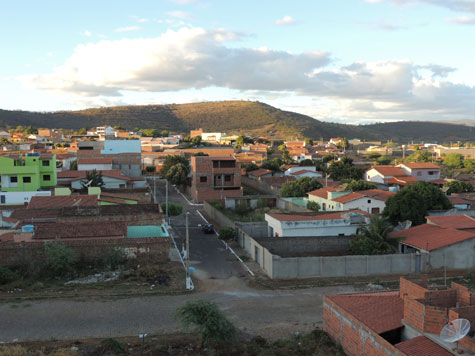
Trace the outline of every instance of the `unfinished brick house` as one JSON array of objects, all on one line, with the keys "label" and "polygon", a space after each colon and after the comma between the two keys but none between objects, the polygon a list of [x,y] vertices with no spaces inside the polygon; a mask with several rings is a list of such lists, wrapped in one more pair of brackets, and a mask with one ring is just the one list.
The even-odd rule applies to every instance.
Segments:
[{"label": "unfinished brick house", "polygon": [[[415,282],[400,278],[400,291],[392,291],[369,293],[333,295],[324,297],[323,314],[323,328],[335,341],[341,344],[348,356],[447,356],[459,354],[454,350],[455,344],[443,342],[439,336],[441,330],[448,322],[460,318],[468,319],[472,325],[472,330],[475,325],[475,293],[466,287],[453,282],[450,287],[441,286],[435,287],[429,286],[426,280]],[[458,343],[460,348],[466,354],[473,354],[475,350],[475,340],[473,330]]]},{"label": "unfinished brick house", "polygon": [[196,203],[201,203],[207,200],[223,200],[228,196],[234,197],[243,195],[243,191],[241,185],[241,167],[234,157],[226,156],[219,157],[217,156],[196,156],[191,158],[191,169],[192,173],[191,192],[191,196]]}]

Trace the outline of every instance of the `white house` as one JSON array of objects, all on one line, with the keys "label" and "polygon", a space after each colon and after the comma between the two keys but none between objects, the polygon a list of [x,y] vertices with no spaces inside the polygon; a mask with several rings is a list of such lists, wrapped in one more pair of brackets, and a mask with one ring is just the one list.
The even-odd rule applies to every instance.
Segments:
[{"label": "white house", "polygon": [[77,170],[82,171],[93,171],[91,170],[103,171],[112,170],[112,164],[113,166],[112,159],[110,158],[84,158],[78,160],[78,166]]},{"label": "white house", "polygon": [[322,178],[322,174],[312,170],[303,169],[292,173],[291,174],[291,175],[296,177],[297,179],[302,177],[317,178]]},{"label": "white house", "polygon": [[369,182],[382,184],[386,184],[386,181],[392,178],[397,177],[404,177],[408,175],[400,168],[395,166],[389,165],[381,165],[379,166],[374,166],[365,172],[364,176],[364,180]]},{"label": "white house", "polygon": [[438,165],[428,162],[414,162],[412,163],[403,163],[397,166],[403,170],[405,174],[412,176],[419,180],[426,181],[431,181],[435,180],[440,179],[440,173],[441,169]]},{"label": "white house", "polygon": [[0,205],[20,205],[29,203],[33,196],[51,196],[51,191],[27,191],[23,192],[0,192]]},{"label": "white house", "polygon": [[202,131],[201,136],[202,141],[209,141],[220,142],[222,138],[226,136],[226,133],[220,133],[216,132],[212,133],[207,133],[203,132]]},{"label": "white house", "polygon": [[367,224],[369,219],[364,213],[356,211],[346,211],[344,212],[322,213],[275,213],[265,214],[265,219],[268,224],[268,234],[272,237],[303,237],[332,236],[348,236],[356,233],[361,224]]},{"label": "white house", "polygon": [[293,175],[293,173],[303,170],[309,171],[316,172],[316,167],[314,166],[307,166],[289,165],[285,171],[284,174],[285,176],[289,176]]},{"label": "white house", "polygon": [[[120,170],[109,170],[107,171],[99,171],[102,175],[104,184],[102,187],[107,189],[130,188],[142,188],[146,186],[146,182],[144,178],[138,177],[129,177],[121,174]],[[66,185],[70,185],[72,189],[82,189],[82,183],[85,182],[86,176],[87,171],[81,171],[68,171],[58,172],[58,184]]]},{"label": "white house", "polygon": [[395,194],[395,193],[378,189],[372,189],[358,192],[344,191],[338,191],[334,188],[326,187],[308,193],[308,199],[319,204],[322,211],[344,211],[356,209],[365,212],[373,214],[380,213],[384,210],[387,199]]}]

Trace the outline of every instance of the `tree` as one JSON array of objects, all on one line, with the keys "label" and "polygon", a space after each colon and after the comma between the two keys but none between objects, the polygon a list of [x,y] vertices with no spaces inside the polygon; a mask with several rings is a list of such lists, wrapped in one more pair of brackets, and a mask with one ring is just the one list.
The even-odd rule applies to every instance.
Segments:
[{"label": "tree", "polygon": [[280,170],[281,162],[277,158],[271,161],[264,161],[261,166],[261,168],[271,170],[275,172],[279,172]]},{"label": "tree", "polygon": [[443,192],[438,188],[432,184],[420,181],[402,189],[387,200],[383,215],[389,218],[390,222],[395,225],[400,222],[410,220],[413,225],[419,225],[424,223],[428,210],[445,210],[451,208],[451,204]]},{"label": "tree", "polygon": [[308,201],[306,207],[306,208],[314,211],[317,212],[319,211],[321,207],[320,206],[317,202],[313,201]]},{"label": "tree", "polygon": [[358,233],[352,236],[350,243],[350,249],[354,255],[373,255],[391,253],[397,251],[398,244],[401,238],[389,238],[388,234],[393,230],[393,226],[389,223],[388,218],[380,215],[373,215],[368,226],[361,226]]},{"label": "tree", "polygon": [[298,181],[290,181],[283,184],[280,190],[280,196],[283,197],[302,197],[306,194],[305,193],[303,189],[297,182]]},{"label": "tree", "polygon": [[113,129],[117,131],[126,131],[126,129],[119,125],[115,125],[117,126],[113,126]]},{"label": "tree", "polygon": [[376,185],[373,184],[363,180],[354,180],[352,179],[347,183],[346,190],[351,190],[352,192],[366,190],[373,189],[377,189]]},{"label": "tree", "polygon": [[[180,215],[183,211],[183,206],[179,204],[171,202],[168,202],[168,216],[176,216]],[[166,203],[167,202],[162,202],[160,205],[163,212],[164,213],[166,214],[167,213],[166,208],[167,210]]]},{"label": "tree", "polygon": [[428,151],[417,151],[407,157],[407,158],[403,161],[407,163],[410,162],[431,162],[432,160],[432,154]]},{"label": "tree", "polygon": [[236,333],[236,327],[230,322],[219,308],[216,303],[204,300],[190,300],[176,310],[176,315],[181,321],[186,328],[194,324],[195,328],[195,331],[201,335],[201,343],[207,345],[215,345],[221,343],[228,343],[234,340]]},{"label": "tree", "polygon": [[322,188],[322,185],[317,179],[308,177],[300,177],[302,178],[298,178],[296,182],[301,186],[304,191],[304,193],[307,193],[314,190]]},{"label": "tree", "polygon": [[169,135],[169,131],[167,130],[162,130],[161,132],[161,136],[164,137],[168,137]]},{"label": "tree", "polygon": [[81,182],[81,187],[85,189],[89,187],[102,187],[104,184],[103,177],[101,172],[97,172],[94,168],[94,170],[86,172],[86,177]]},{"label": "tree", "polygon": [[447,190],[447,194],[452,195],[450,194],[456,193],[460,193],[473,192],[474,188],[470,183],[461,181],[450,181],[452,182],[445,183],[444,186],[450,188]]},{"label": "tree", "polygon": [[181,163],[176,163],[178,164],[173,165],[168,171],[166,175],[166,179],[173,184],[177,185],[181,185],[185,184],[189,171],[189,170],[185,165]]},{"label": "tree", "polygon": [[313,146],[314,142],[312,139],[308,138],[307,138],[304,140],[305,146]]},{"label": "tree", "polygon": [[243,146],[245,141],[245,137],[242,135],[240,135],[236,140],[236,146],[242,147]]},{"label": "tree", "polygon": [[361,180],[364,172],[362,169],[358,168],[353,165],[353,159],[345,157],[339,161],[334,161],[328,168],[328,172],[332,179],[338,181],[344,179],[352,179],[357,180]]},{"label": "tree", "polygon": [[222,240],[226,241],[233,240],[235,237],[235,231],[233,228],[229,227],[224,227],[219,230],[219,238]]},{"label": "tree", "polygon": [[142,129],[138,131],[141,132],[143,136],[148,137],[159,137],[160,135],[160,134],[157,129]]},{"label": "tree", "polygon": [[47,242],[44,246],[45,257],[46,265],[47,270],[54,276],[63,276],[73,271],[73,267],[77,260],[77,254],[73,249],[68,247],[62,243],[58,238],[55,242]]},{"label": "tree", "polygon": [[246,173],[248,173],[252,171],[258,170],[259,168],[256,164],[252,163],[248,164],[245,168]]},{"label": "tree", "polygon": [[185,157],[173,155],[168,155],[165,159],[162,168],[161,167],[160,173],[163,177],[167,175],[170,168],[175,165],[179,163],[183,164],[187,169],[187,175],[189,172],[189,161]]},{"label": "tree", "polygon": [[294,181],[290,181],[283,184],[281,188],[280,193],[281,197],[304,197],[306,193],[318,189],[322,187],[321,183],[314,178],[306,177],[302,177]]},{"label": "tree", "polygon": [[10,144],[10,142],[6,137],[2,137],[1,139],[0,137],[0,145],[6,145]]},{"label": "tree", "polygon": [[78,131],[78,135],[85,135],[87,133],[87,129],[86,128],[82,128]]},{"label": "tree", "polygon": [[282,153],[282,160],[284,164],[289,164],[293,163],[293,160],[291,156],[290,155],[289,151],[286,148]]},{"label": "tree", "polygon": [[382,156],[378,158],[375,163],[377,164],[375,165],[387,165],[391,164],[392,158],[388,156]]},{"label": "tree", "polygon": [[310,159],[304,159],[306,160],[302,160],[299,164],[299,166],[312,166],[316,165],[313,163],[315,162]]},{"label": "tree", "polygon": [[71,162],[70,165],[70,170],[77,170],[78,168],[78,164],[77,160],[75,160]]},{"label": "tree", "polygon": [[445,158],[443,164],[444,162],[444,165],[450,168],[463,168],[464,166],[464,162],[463,155],[456,153],[449,153]]},{"label": "tree", "polygon": [[197,152],[199,153],[194,154],[194,156],[209,156],[209,155],[202,152]]},{"label": "tree", "polygon": [[337,146],[340,148],[347,149],[349,148],[349,143],[348,139],[344,137],[344,138],[341,139]]},{"label": "tree", "polygon": [[464,160],[464,168],[465,168],[470,171],[474,171],[475,173],[475,159],[468,159]]},{"label": "tree", "polygon": [[199,146],[201,144],[202,138],[201,136],[196,136],[192,138],[191,141],[192,146]]}]

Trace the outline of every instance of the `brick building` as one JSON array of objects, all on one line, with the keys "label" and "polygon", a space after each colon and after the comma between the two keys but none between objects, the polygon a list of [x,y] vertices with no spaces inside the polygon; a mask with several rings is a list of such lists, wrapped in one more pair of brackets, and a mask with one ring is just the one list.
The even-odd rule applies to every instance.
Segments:
[{"label": "brick building", "polygon": [[[337,342],[341,344],[347,355],[352,356],[450,356],[456,354],[453,350],[454,344],[443,342],[439,336],[440,332],[445,325],[454,319],[463,318],[468,319],[474,326],[475,320],[475,294],[466,287],[456,283],[452,283],[451,287],[439,286],[429,286],[426,280],[415,282],[400,278],[400,291],[390,291],[371,293],[332,295],[324,297],[323,314],[323,326],[325,331]],[[472,332],[459,341],[459,348],[472,354],[475,350],[475,339]]]},{"label": "brick building", "polygon": [[241,185],[241,167],[234,157],[226,156],[219,157],[209,156],[196,156],[191,158],[191,168],[192,174],[191,191],[191,195],[194,201],[200,203],[206,200],[223,200],[228,196],[243,196],[243,191]]}]

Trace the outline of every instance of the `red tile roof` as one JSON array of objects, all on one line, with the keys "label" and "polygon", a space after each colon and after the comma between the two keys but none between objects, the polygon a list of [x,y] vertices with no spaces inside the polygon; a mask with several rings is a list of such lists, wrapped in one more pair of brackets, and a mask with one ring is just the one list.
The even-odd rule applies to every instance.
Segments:
[{"label": "red tile roof", "polygon": [[74,206],[98,206],[97,196],[91,195],[72,195],[70,196],[33,196],[30,201],[28,205],[28,209],[58,208]]},{"label": "red tile roof", "polygon": [[333,212],[311,213],[313,212],[305,213],[306,212],[300,213],[269,213],[268,215],[282,222],[295,221],[304,221],[323,220],[344,219],[348,217],[344,216],[349,213],[358,213],[364,215],[368,215],[368,214],[357,209],[342,211],[337,212]]},{"label": "red tile roof", "polygon": [[257,177],[273,173],[273,171],[266,169],[258,169],[250,172],[248,172],[248,175],[257,176]]},{"label": "red tile roof", "polygon": [[79,165],[88,164],[112,164],[112,159],[110,158],[82,158],[84,159],[79,159],[78,162]]},{"label": "red tile roof", "polygon": [[382,175],[386,177],[388,176],[391,177],[399,177],[406,176],[406,174],[401,168],[393,166],[385,165],[382,165],[378,166],[373,166],[370,168],[375,170]]},{"label": "red tile roof", "polygon": [[296,179],[296,177],[292,176],[274,176],[270,177],[263,177],[262,180],[269,185],[277,187],[281,187],[284,183],[291,181],[295,181]]},{"label": "red tile roof", "polygon": [[326,199],[328,199],[328,192],[333,192],[337,191],[337,189],[333,187],[328,186],[328,187],[321,188],[307,193],[309,195],[311,195]]},{"label": "red tile roof", "polygon": [[62,238],[110,238],[125,237],[127,233],[127,226],[125,222],[114,222],[114,224],[88,224],[80,223],[82,224],[59,223],[36,225],[33,239],[55,239],[59,237]]},{"label": "red tile roof", "polygon": [[453,354],[437,344],[431,340],[424,336],[419,336],[397,344],[394,346],[408,356],[452,356]]},{"label": "red tile roof", "polygon": [[394,177],[387,179],[385,179],[385,183],[388,184],[406,185],[411,184],[418,182],[418,179],[412,176],[405,175],[405,176]]},{"label": "red tile roof", "polygon": [[370,190],[359,191],[358,193],[372,198],[381,200],[386,201],[392,196],[396,194],[395,192],[392,192],[379,189],[368,189]]},{"label": "red tile roof", "polygon": [[345,203],[359,199],[364,198],[365,198],[365,195],[361,194],[358,192],[354,192],[345,195],[334,198],[332,201],[340,203]]},{"label": "red tile roof", "polygon": [[475,228],[475,218],[464,215],[454,215],[450,216],[427,216],[426,218],[428,223],[431,223],[438,226],[446,228],[463,229],[471,229]]},{"label": "red tile roof", "polygon": [[452,205],[459,204],[466,204],[470,205],[470,201],[467,200],[460,197],[453,196],[449,196],[447,197]]},{"label": "red tile roof", "polygon": [[349,313],[375,332],[379,334],[402,327],[402,323],[404,306],[403,300],[399,296],[399,291],[389,291],[391,292],[368,293],[359,294],[335,295],[326,297]]},{"label": "red tile roof", "polygon": [[422,250],[431,251],[467,240],[475,238],[475,232],[462,231],[451,228],[445,228],[430,224],[424,224],[404,230],[390,233],[389,237],[404,237],[406,238],[400,242],[402,243]]},{"label": "red tile roof", "polygon": [[298,175],[302,174],[310,172],[308,173],[318,174],[314,171],[303,169],[304,170],[300,170],[290,174],[294,175]]},{"label": "red tile roof", "polygon": [[437,165],[429,162],[414,162],[412,163],[402,163],[401,165],[405,166],[411,169],[440,169],[440,166]]}]

